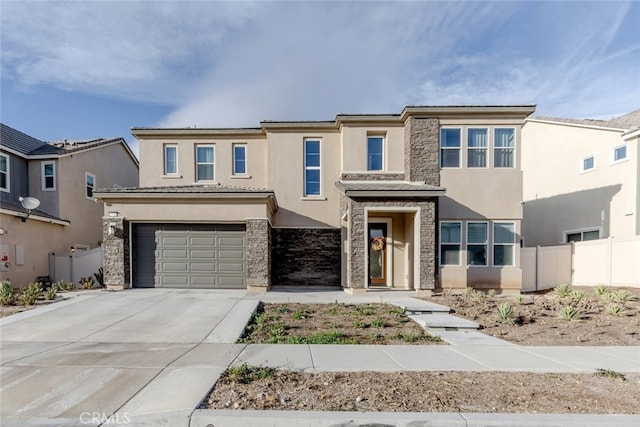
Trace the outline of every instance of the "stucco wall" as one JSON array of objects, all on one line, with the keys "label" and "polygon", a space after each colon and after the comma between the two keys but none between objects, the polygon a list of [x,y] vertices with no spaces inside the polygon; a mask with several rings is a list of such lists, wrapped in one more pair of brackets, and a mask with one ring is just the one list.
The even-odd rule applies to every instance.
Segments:
[{"label": "stucco wall", "polygon": [[342,156],[341,170],[346,173],[361,172],[367,172],[367,135],[380,136],[384,136],[384,171],[389,172],[402,172],[404,169],[404,127],[400,124],[393,126],[381,126],[343,125],[341,134]]}]

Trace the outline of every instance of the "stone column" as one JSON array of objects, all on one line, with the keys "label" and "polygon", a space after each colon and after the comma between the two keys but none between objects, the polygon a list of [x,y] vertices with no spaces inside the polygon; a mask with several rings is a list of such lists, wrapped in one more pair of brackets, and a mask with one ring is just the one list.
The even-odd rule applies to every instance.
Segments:
[{"label": "stone column", "polygon": [[405,123],[404,153],[405,155],[405,179],[409,181],[424,182],[429,185],[440,186],[439,161],[439,120],[434,118],[420,118],[410,117]]},{"label": "stone column", "polygon": [[103,217],[103,266],[104,270],[103,274],[104,284],[108,290],[121,290],[128,286],[128,256],[128,235],[124,218],[120,217]]},{"label": "stone column", "polygon": [[265,291],[271,288],[271,227],[268,220],[266,219],[247,219],[246,229],[247,249],[247,289],[255,291]]},{"label": "stone column", "polygon": [[368,280],[365,269],[365,262],[367,258],[367,248],[364,243],[366,230],[365,231],[364,203],[351,199],[349,209],[349,226],[348,235],[350,251],[347,256],[349,261],[348,276],[348,285],[352,292],[355,290],[364,290]]},{"label": "stone column", "polygon": [[436,276],[437,272],[436,257],[437,244],[436,223],[437,203],[435,199],[431,201],[421,202],[420,221],[420,282],[416,287],[418,292],[429,290],[425,293],[430,293],[436,286]]}]

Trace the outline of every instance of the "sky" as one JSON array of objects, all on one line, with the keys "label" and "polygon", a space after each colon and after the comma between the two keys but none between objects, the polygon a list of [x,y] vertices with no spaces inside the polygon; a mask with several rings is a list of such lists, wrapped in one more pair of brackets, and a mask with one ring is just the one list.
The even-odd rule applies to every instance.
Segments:
[{"label": "sky", "polygon": [[0,0],[0,118],[3,123],[43,141],[123,136],[136,152],[137,143],[131,135],[131,127],[259,127],[261,120],[333,120],[338,113],[399,113],[405,105],[496,105],[537,104],[536,115],[573,118],[612,118],[640,108],[640,1],[527,1],[375,1],[144,1],[24,1]]}]

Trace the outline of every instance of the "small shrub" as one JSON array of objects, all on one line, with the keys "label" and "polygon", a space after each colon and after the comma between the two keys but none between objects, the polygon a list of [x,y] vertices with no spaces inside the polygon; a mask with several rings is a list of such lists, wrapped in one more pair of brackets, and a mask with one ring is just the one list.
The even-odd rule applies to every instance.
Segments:
[{"label": "small shrub", "polygon": [[34,282],[29,284],[26,288],[23,289],[20,295],[20,301],[22,305],[27,306],[33,305],[42,294],[42,289],[39,282]]},{"label": "small shrub", "polygon": [[9,281],[3,281],[0,286],[0,304],[7,306],[16,304],[16,294]]},{"label": "small shrub", "polygon": [[286,330],[286,326],[282,323],[278,323],[278,324],[273,325],[269,331],[269,335],[272,337],[279,337],[283,336]]},{"label": "small shrub", "polygon": [[565,305],[560,308],[557,313],[559,318],[569,321],[578,319],[580,314],[580,311],[576,308],[572,306],[568,305]]},{"label": "small shrub", "polygon": [[368,316],[375,314],[375,311],[373,307],[369,305],[363,304],[359,304],[354,306],[354,310],[356,313]]},{"label": "small shrub", "polygon": [[625,375],[619,372],[607,369],[602,369],[598,368],[600,369],[596,369],[596,372],[593,374],[598,377],[602,377],[618,379],[622,381],[626,381]]},{"label": "small shrub", "polygon": [[333,316],[338,315],[338,305],[336,302],[335,304],[331,304],[331,305],[327,311],[329,315]]},{"label": "small shrub", "polygon": [[606,303],[612,303],[617,301],[615,293],[611,292],[609,292],[600,295],[601,300]]},{"label": "small shrub", "polygon": [[520,295],[519,295],[514,298],[515,302],[519,305],[523,305],[525,302],[526,301],[524,296]]},{"label": "small shrub", "polygon": [[490,298],[492,298],[496,296],[496,291],[495,289],[491,289],[487,292],[487,296]]},{"label": "small shrub", "polygon": [[81,287],[86,290],[88,290],[93,289],[95,282],[93,277],[84,277],[80,279],[80,281]]},{"label": "small shrub", "polygon": [[283,305],[277,307],[276,312],[277,312],[281,314],[289,313],[290,312],[289,308]]},{"label": "small shrub", "polygon": [[386,326],[384,319],[380,318],[376,318],[371,324],[373,327],[378,328],[385,328]]},{"label": "small shrub", "polygon": [[600,284],[595,287],[595,293],[597,296],[601,296],[605,294],[607,294],[611,292],[611,290],[608,285],[602,284]]},{"label": "small shrub", "polygon": [[573,301],[578,302],[585,298],[586,294],[584,291],[580,290],[575,290],[575,289],[571,291],[569,296]]},{"label": "small shrub", "polygon": [[50,301],[55,299],[58,291],[58,287],[54,282],[48,289],[44,291],[44,299]]},{"label": "small shrub", "polygon": [[300,309],[295,312],[294,312],[293,316],[292,316],[294,320],[298,320],[305,319],[310,317],[310,315],[307,311],[303,309]]},{"label": "small shrub", "polygon": [[258,379],[266,379],[274,376],[275,372],[275,368],[263,367],[255,367],[244,363],[241,365],[227,368],[227,375],[229,379],[235,382],[243,384],[249,384]]},{"label": "small shrub", "polygon": [[364,329],[367,327],[366,323],[360,320],[355,320],[352,324],[353,328],[358,329]]},{"label": "small shrub", "polygon": [[613,316],[620,316],[623,314],[624,310],[624,306],[620,304],[616,303],[609,303],[605,308],[606,313]]},{"label": "small shrub", "polygon": [[513,307],[512,305],[506,302],[503,302],[498,305],[495,315],[498,322],[511,325],[515,324],[515,317]]},{"label": "small shrub", "polygon": [[379,340],[383,338],[383,337],[380,333],[376,332],[373,332],[369,334],[368,338],[373,342],[379,341]]},{"label": "small shrub", "polygon": [[487,295],[484,292],[475,290],[471,293],[470,297],[473,302],[480,302],[486,299]]},{"label": "small shrub", "polygon": [[476,291],[471,287],[466,287],[462,293],[462,296],[465,298],[470,298],[473,296]]},{"label": "small shrub", "polygon": [[570,296],[572,289],[571,285],[565,283],[561,284],[560,284],[554,288],[554,292],[558,297],[563,298]]},{"label": "small shrub", "polygon": [[623,289],[613,292],[615,299],[618,303],[622,303],[622,304],[635,300],[635,297],[628,291],[624,289]]},{"label": "small shrub", "polygon": [[100,267],[98,271],[98,272],[93,274],[95,281],[98,285],[99,287],[103,287],[104,285],[104,271],[103,267]]}]

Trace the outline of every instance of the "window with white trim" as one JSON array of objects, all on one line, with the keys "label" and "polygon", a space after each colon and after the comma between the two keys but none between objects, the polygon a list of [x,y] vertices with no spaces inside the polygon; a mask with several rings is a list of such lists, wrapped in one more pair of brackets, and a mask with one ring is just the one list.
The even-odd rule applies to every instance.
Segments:
[{"label": "window with white trim", "polygon": [[196,181],[213,181],[215,174],[215,150],[213,145],[196,145]]},{"label": "window with white trim", "polygon": [[471,266],[487,266],[488,254],[487,255],[488,237],[488,226],[487,222],[467,222],[467,264]]},{"label": "window with white trim", "polygon": [[384,136],[379,135],[375,136],[367,136],[367,171],[382,171],[384,168]]},{"label": "window with white trim", "polygon": [[594,240],[600,239],[600,228],[593,228],[591,229],[587,229],[570,231],[564,232],[565,240],[564,238],[565,243],[585,241]]},{"label": "window with white trim", "polygon": [[442,128],[440,132],[440,164],[441,168],[460,168],[461,135],[461,128]]},{"label": "window with white trim", "polygon": [[628,145],[624,144],[612,148],[612,157],[611,162],[614,163],[623,162],[621,161],[627,160],[627,146]]},{"label": "window with white trim", "polygon": [[321,196],[321,144],[319,139],[304,139],[304,196]]},{"label": "window with white trim", "polygon": [[0,191],[9,192],[10,190],[10,163],[9,156],[4,154],[0,154]]},{"label": "window with white trim", "polygon": [[233,175],[247,175],[247,149],[246,144],[233,144]]},{"label": "window with white trim", "polygon": [[42,185],[42,191],[55,191],[56,187],[55,176],[55,161],[42,161],[41,164],[41,169],[42,177],[41,181]]},{"label": "window with white trim", "polygon": [[581,159],[581,166],[580,171],[583,172],[587,172],[595,169],[595,155],[590,155]]},{"label": "window with white trim", "polygon": [[86,172],[85,175],[85,196],[90,199],[93,200],[93,192],[96,187],[96,178],[93,174]]},{"label": "window with white trim", "polygon": [[515,168],[515,128],[494,128],[494,168]]},{"label": "window with white trim", "polygon": [[514,222],[493,222],[493,266],[515,266],[515,241],[516,235]]},{"label": "window with white trim", "polygon": [[164,175],[178,175],[178,147],[175,145],[164,145]]},{"label": "window with white trim", "polygon": [[488,128],[469,128],[467,131],[467,167],[472,168],[483,168],[487,167]]},{"label": "window with white trim", "polygon": [[461,222],[443,221],[440,224],[440,265],[460,265],[461,259],[460,260],[461,242]]}]

